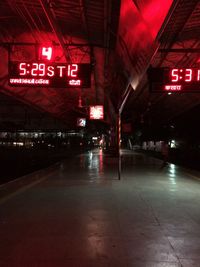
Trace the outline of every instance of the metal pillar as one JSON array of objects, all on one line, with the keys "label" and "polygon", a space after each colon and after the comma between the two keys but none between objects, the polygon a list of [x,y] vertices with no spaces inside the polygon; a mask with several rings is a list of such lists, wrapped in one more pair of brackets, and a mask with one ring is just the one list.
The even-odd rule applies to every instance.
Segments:
[{"label": "metal pillar", "polygon": [[121,117],[124,106],[125,105],[128,98],[130,94],[133,89],[131,85],[130,84],[129,82],[125,91],[124,98],[118,110],[117,128],[118,138],[118,178],[120,181],[121,177],[121,168],[122,170],[121,165],[122,165],[121,162]]},{"label": "metal pillar", "polygon": [[121,177],[121,114],[119,109],[118,116],[118,121],[117,119],[118,127],[117,131],[118,133],[118,178],[120,181]]}]

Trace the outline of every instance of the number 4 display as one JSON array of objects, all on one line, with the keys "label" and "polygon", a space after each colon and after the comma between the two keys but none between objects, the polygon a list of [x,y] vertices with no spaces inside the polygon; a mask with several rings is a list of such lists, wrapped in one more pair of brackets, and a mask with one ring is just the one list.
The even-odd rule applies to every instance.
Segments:
[{"label": "number 4 display", "polygon": [[43,47],[42,46],[41,51],[40,59],[47,60],[51,60],[52,58],[52,51],[53,51],[52,47]]}]

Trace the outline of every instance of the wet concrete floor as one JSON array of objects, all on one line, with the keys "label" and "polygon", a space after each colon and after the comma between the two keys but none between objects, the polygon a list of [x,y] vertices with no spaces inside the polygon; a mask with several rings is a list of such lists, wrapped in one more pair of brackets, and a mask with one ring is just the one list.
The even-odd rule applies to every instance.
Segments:
[{"label": "wet concrete floor", "polygon": [[13,182],[18,183],[18,188],[9,192],[11,183],[0,187],[1,191],[7,193],[0,196],[0,267],[6,267],[65,267],[179,267],[192,267],[200,266],[200,173],[190,171],[171,164],[163,167],[161,161],[136,152],[122,150],[122,179],[118,181],[117,164],[117,158],[102,154],[102,150],[97,149],[57,164],[50,168],[26,177],[26,181],[30,179],[30,184],[23,184],[24,178]]}]

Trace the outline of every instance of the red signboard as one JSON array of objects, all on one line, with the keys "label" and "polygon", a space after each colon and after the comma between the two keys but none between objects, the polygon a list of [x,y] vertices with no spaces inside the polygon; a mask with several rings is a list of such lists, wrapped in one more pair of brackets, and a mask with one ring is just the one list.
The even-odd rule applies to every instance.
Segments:
[{"label": "red signboard", "polygon": [[[39,47],[35,45],[25,46],[19,46],[13,48],[9,50],[9,76],[8,74],[9,79],[8,82],[10,86],[36,87],[36,86],[40,87],[71,88],[77,87],[82,88],[87,88],[91,87],[91,63],[81,61],[82,63],[77,62],[63,63],[61,55],[57,46],[56,47],[51,45],[46,44]],[[19,58],[18,54],[27,55]]]},{"label": "red signboard", "polygon": [[196,68],[150,68],[147,73],[148,75],[150,84],[150,88],[152,92],[160,92],[164,91],[169,92],[200,92],[200,69]]},{"label": "red signboard", "polygon": [[10,61],[9,64],[9,85],[14,86],[41,86],[61,88],[70,87],[78,87],[85,88],[91,86],[91,68],[90,64],[74,64],[42,62],[14,62]]},{"label": "red signboard", "polygon": [[100,120],[104,118],[104,109],[103,105],[97,105],[95,106],[90,106],[90,108],[89,115],[91,120]]}]

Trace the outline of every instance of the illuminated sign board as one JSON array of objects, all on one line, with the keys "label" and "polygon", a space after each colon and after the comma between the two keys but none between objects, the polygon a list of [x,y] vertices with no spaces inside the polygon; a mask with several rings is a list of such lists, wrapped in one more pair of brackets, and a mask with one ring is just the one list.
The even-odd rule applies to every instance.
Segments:
[{"label": "illuminated sign board", "polygon": [[200,69],[196,68],[150,68],[147,73],[149,79],[150,85],[150,91],[153,92],[200,92]]},{"label": "illuminated sign board", "polygon": [[[86,63],[84,64],[77,64],[57,63],[35,62],[15,62],[9,61],[9,85],[14,86],[41,86],[49,87],[62,88],[71,87],[71,88],[75,87],[86,88],[91,86],[91,65]],[[47,59],[51,54],[51,50],[45,50],[46,55]]]},{"label": "illuminated sign board", "polygon": [[77,126],[80,127],[85,127],[86,125],[86,119],[84,118],[78,118],[77,121]]},{"label": "illuminated sign board", "polygon": [[98,105],[94,106],[90,106],[89,114],[90,120],[100,120],[104,118],[104,107],[101,105]]}]

